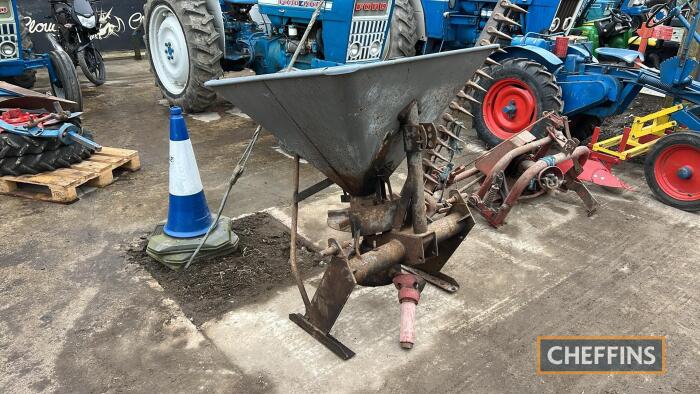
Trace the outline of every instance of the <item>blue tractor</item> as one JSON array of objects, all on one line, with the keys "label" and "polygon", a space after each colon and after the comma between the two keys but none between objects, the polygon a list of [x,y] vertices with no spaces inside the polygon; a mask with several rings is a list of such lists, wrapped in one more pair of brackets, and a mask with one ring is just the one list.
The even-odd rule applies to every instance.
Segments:
[{"label": "blue tractor", "polygon": [[36,81],[36,72],[40,69],[48,69],[52,90],[54,95],[74,102],[76,104],[63,104],[76,112],[82,110],[82,95],[78,77],[74,66],[68,55],[52,40],[54,49],[47,54],[38,54],[33,51],[33,44],[28,30],[20,14],[17,0],[0,0],[0,80],[28,89],[32,89]]},{"label": "blue tractor", "polygon": [[[519,32],[532,32],[546,34],[565,32],[572,28],[586,1],[578,0],[366,0],[323,0],[319,17],[308,37],[294,66],[300,69],[317,68],[438,52],[496,42],[507,45],[512,35]],[[201,111],[213,102],[215,94],[203,86],[205,81],[221,77],[224,71],[251,69],[259,74],[278,72],[287,66],[319,2],[315,0],[148,0],[145,6],[146,41],[157,82],[166,98],[189,111]]]}]

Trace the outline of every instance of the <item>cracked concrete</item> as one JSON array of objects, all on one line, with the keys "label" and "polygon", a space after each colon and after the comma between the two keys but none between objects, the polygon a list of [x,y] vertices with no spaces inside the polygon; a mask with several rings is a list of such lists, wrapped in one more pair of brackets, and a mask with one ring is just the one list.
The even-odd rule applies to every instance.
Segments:
[{"label": "cracked concrete", "polygon": [[[418,307],[418,343],[410,353],[398,348],[398,306],[394,288],[357,288],[334,328],[333,335],[358,353],[354,359],[343,363],[289,321],[286,315],[304,308],[293,286],[196,327],[143,268],[126,263],[125,250],[167,216],[167,107],[163,106],[145,62],[109,61],[110,83],[97,89],[84,82],[86,109],[85,122],[103,145],[140,150],[143,170],[122,175],[114,185],[84,194],[79,202],[66,206],[0,196],[0,344],[0,391],[11,393],[40,392],[378,392],[700,392],[700,272],[699,215],[675,210],[656,201],[644,184],[642,167],[632,164],[621,167],[622,177],[640,192],[612,194],[594,188],[602,208],[590,218],[573,195],[541,198],[514,207],[507,225],[495,231],[477,219],[478,224],[444,269],[460,283],[460,291],[450,295],[428,286]],[[661,376],[535,376],[535,340],[538,335],[666,335],[668,339],[668,374]],[[228,105],[215,106],[211,122],[189,121],[191,135],[210,206],[218,206],[230,172],[256,125]],[[278,151],[274,137],[263,134],[224,214],[232,217],[266,209],[284,221],[291,194],[292,161]],[[301,230],[306,237],[324,247],[326,238],[337,235],[325,227],[325,210],[338,203],[338,188],[331,188],[302,205]],[[323,177],[306,163],[302,167],[302,184],[310,185]],[[306,282],[311,291],[318,277]],[[395,184],[404,179],[400,168]],[[472,140],[467,150],[479,148]]]}]

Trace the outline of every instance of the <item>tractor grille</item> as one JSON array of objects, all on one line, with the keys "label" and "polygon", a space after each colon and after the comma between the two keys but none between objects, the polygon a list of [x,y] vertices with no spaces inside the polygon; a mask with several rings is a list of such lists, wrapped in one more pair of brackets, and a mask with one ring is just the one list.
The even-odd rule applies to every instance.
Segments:
[{"label": "tractor grille", "polygon": [[551,33],[559,33],[563,32],[568,34],[572,27],[573,28],[582,7],[584,1],[580,0],[563,0],[559,2],[556,14],[549,29]]},{"label": "tractor grille", "polygon": [[[350,44],[348,48],[347,61],[351,62],[371,60],[375,60],[380,58],[382,49],[384,44],[387,24],[387,20],[381,21],[360,20],[352,22],[350,38]],[[357,56],[351,57],[351,46],[354,44],[359,44],[359,51]],[[374,54],[370,53],[371,43],[379,44],[379,51]]]},{"label": "tractor grille", "polygon": [[[0,60],[18,59],[19,55],[17,50],[18,48],[18,40],[16,26],[14,23],[4,23],[0,25]],[[5,54],[11,52],[9,49],[7,52],[2,48],[14,48],[14,52],[10,54]]]},{"label": "tractor grille", "polygon": [[356,0],[354,13],[351,27],[346,58],[348,63],[380,59],[386,38],[388,23],[392,1],[390,0]]}]

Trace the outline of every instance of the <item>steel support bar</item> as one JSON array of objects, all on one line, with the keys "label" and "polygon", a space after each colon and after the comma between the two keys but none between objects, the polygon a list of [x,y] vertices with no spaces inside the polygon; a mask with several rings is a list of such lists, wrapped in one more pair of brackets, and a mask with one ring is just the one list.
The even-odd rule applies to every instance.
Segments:
[{"label": "steel support bar", "polygon": [[414,233],[421,234],[427,232],[427,220],[424,191],[422,186],[424,173],[421,141],[419,141],[419,136],[408,132],[410,127],[419,127],[418,104],[414,101],[407,107],[406,116],[402,120],[404,127],[404,133],[408,171],[406,183],[411,186],[411,217]]},{"label": "steel support bar", "polygon": [[294,195],[294,202],[298,203],[299,202],[303,201],[308,198],[325,189],[334,184],[330,179],[327,178],[313,185]]}]

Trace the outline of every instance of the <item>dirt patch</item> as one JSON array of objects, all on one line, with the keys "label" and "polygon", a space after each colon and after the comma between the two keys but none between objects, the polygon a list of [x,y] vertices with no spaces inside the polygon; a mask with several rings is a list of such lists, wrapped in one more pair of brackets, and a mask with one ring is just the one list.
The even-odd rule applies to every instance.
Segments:
[{"label": "dirt patch", "polygon": [[[240,239],[239,250],[230,256],[197,261],[186,272],[176,272],[171,270],[150,258],[145,251],[147,240],[129,252],[129,262],[143,265],[160,284],[168,295],[178,303],[187,317],[197,325],[218,317],[244,304],[261,301],[274,294],[276,289],[294,284],[288,261],[289,257],[290,235],[287,227],[266,213],[256,213],[233,222],[233,229]],[[312,250],[310,245],[301,240],[298,244],[298,258],[299,270],[306,277],[322,271],[323,258]]]}]

